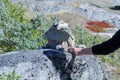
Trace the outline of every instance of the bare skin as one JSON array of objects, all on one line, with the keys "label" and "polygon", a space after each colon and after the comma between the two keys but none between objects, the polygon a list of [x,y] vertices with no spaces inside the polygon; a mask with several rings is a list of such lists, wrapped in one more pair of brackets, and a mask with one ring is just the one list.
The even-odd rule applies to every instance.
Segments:
[{"label": "bare skin", "polygon": [[68,48],[68,52],[69,52],[77,56],[78,55],[93,55],[92,50],[92,48]]}]

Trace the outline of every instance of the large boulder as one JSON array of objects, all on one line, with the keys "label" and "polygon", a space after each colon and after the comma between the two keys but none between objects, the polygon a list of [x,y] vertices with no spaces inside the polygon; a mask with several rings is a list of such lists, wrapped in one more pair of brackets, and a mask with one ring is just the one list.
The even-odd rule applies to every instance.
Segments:
[{"label": "large boulder", "polygon": [[67,52],[64,52],[52,49],[41,49],[37,50],[21,51],[11,52],[3,54],[0,55],[0,73],[1,75],[4,71],[5,74],[11,73],[14,69],[16,73],[21,75],[21,80],[106,80],[106,78],[104,73],[101,67],[98,62],[95,58],[94,56],[78,56],[76,57]]}]

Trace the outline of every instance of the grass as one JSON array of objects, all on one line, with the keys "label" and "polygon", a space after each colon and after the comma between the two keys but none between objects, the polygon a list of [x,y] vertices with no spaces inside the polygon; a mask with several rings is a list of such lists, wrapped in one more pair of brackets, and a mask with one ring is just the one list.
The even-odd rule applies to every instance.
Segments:
[{"label": "grass", "polygon": [[62,20],[66,22],[69,23],[69,27],[72,29],[74,29],[76,26],[81,25],[82,26],[86,24],[88,20],[85,16],[76,12],[65,11],[63,10],[64,11],[54,12],[56,13],[47,14],[47,17],[51,17],[55,16],[53,17],[57,19],[55,20],[59,20],[57,21]]},{"label": "grass", "polygon": [[76,42],[75,40],[75,42],[77,45],[84,44],[88,47],[92,46],[93,45],[101,43],[103,40],[100,36],[96,35],[91,35],[91,32],[87,30],[81,26],[76,27],[73,31],[73,33],[75,37]]}]

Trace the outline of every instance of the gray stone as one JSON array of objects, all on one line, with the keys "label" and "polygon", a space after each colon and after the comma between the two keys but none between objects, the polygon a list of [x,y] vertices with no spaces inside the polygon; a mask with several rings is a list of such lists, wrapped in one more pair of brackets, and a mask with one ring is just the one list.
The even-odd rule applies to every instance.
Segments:
[{"label": "gray stone", "polygon": [[61,20],[58,22],[53,23],[53,24],[44,34],[44,38],[48,40],[48,42],[49,46],[53,47],[57,47],[55,46],[59,45],[66,49],[69,47],[74,47],[75,45],[75,39],[73,35],[71,30],[70,29],[67,22],[66,24],[65,22]]},{"label": "gray stone", "polygon": [[66,11],[71,10],[72,10],[72,7],[69,6],[69,4],[77,0],[28,0],[30,1],[26,0],[10,0],[15,3],[19,3],[19,2],[23,3],[29,8],[31,12],[35,12],[41,14],[43,14],[55,12],[62,10],[68,10]]},{"label": "gray stone", "polygon": [[4,73],[3,72],[7,74],[15,70],[16,73],[21,75],[22,79],[23,80],[106,80],[105,77],[103,70],[102,71],[101,67],[97,61],[94,56],[76,56],[78,57],[73,56],[69,53],[67,52],[63,52],[51,49],[39,49],[41,50],[37,50],[21,51],[11,52],[3,54],[0,55],[0,74]]},{"label": "gray stone", "polygon": [[69,37],[71,37],[70,33],[70,29],[69,28],[68,23],[66,23],[61,20],[61,21],[54,23],[53,24],[45,33],[44,36],[44,38],[52,40],[63,41],[68,41]]},{"label": "gray stone", "polygon": [[120,6],[120,0],[112,0],[113,6]]},{"label": "gray stone", "polygon": [[14,70],[16,70],[14,71],[22,76],[22,80],[26,80],[24,79],[31,80],[59,80],[59,75],[57,71],[56,73],[54,66],[53,66],[51,61],[43,54],[43,50],[35,50],[33,51],[26,51],[12,52],[1,55],[0,56],[0,74],[2,74],[2,72],[7,73],[9,73],[13,71]]}]

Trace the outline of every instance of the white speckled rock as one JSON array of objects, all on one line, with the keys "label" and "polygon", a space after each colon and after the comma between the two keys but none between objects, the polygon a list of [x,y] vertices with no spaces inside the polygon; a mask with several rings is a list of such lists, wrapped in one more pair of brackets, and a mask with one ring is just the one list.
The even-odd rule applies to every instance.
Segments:
[{"label": "white speckled rock", "polygon": [[8,73],[12,72],[14,69],[16,73],[21,75],[22,79],[23,80],[106,80],[104,73],[94,56],[77,56],[76,58],[69,53],[65,52],[63,54],[63,52],[51,49],[39,49],[41,50],[37,50],[23,51],[11,52],[4,54],[0,55],[0,74],[4,73],[3,72],[7,74]]},{"label": "white speckled rock", "polygon": [[32,51],[28,51],[12,52],[1,55],[0,56],[0,74],[2,74],[2,72],[9,73],[13,71],[14,70],[16,70],[14,71],[22,76],[22,80],[59,80],[59,75],[55,70],[54,66],[53,66],[51,61],[43,54],[42,55],[43,51],[41,50],[36,50]]}]

